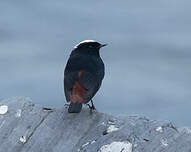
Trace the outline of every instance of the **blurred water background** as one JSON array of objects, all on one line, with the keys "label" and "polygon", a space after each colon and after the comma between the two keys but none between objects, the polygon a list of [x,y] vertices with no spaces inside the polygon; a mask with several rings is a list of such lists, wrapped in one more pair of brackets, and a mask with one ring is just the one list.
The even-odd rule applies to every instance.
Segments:
[{"label": "blurred water background", "polygon": [[109,113],[115,115],[143,115],[153,119],[170,120],[179,125],[191,126],[191,121],[190,117],[191,113],[191,16],[191,1],[187,0],[162,0],[158,1],[144,0],[131,0],[111,1],[103,0],[91,1],[85,0],[81,1],[49,0],[17,1],[5,0],[0,0],[0,99],[17,96],[29,96],[35,103],[50,107],[62,107],[65,103],[65,98],[63,92],[63,70],[72,48],[81,41],[87,39],[95,39],[102,43],[108,43],[109,45],[101,50],[101,54],[106,66],[106,75],[100,90],[94,99],[95,105],[99,111]]}]

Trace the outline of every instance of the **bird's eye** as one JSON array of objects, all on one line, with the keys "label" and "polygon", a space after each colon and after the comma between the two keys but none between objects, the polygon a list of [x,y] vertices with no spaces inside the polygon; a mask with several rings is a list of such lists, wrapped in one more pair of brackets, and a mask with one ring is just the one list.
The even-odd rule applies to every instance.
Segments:
[{"label": "bird's eye", "polygon": [[91,46],[90,44],[89,48],[93,48],[92,44]]}]

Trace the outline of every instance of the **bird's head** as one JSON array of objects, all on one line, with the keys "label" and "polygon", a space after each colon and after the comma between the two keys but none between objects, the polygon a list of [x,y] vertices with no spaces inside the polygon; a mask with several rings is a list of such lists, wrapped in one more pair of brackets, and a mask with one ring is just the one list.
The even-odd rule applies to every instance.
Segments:
[{"label": "bird's head", "polygon": [[74,47],[74,50],[77,50],[84,53],[93,54],[97,52],[98,53],[100,49],[101,48],[107,45],[108,44],[99,44],[101,43],[94,41],[96,40],[85,40],[83,41],[82,41]]}]

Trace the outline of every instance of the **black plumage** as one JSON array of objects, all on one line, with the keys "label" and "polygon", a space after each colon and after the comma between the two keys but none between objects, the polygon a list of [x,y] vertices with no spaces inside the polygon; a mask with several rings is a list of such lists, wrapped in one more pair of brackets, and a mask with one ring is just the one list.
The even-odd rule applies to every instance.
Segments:
[{"label": "black plumage", "polygon": [[71,102],[68,111],[70,113],[77,113],[81,111],[82,105],[88,103],[94,96],[99,89],[101,85],[102,81],[104,77],[104,64],[100,56],[100,55],[99,51],[101,47],[106,46],[106,44],[103,45],[95,41],[91,40],[85,40],[80,43],[73,49],[71,54],[66,65],[64,73],[64,89],[67,102]]}]

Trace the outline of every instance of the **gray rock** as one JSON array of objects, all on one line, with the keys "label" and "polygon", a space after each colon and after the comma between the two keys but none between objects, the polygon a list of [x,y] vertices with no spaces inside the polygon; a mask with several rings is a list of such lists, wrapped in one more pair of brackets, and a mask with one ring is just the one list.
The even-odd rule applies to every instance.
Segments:
[{"label": "gray rock", "polygon": [[[0,114],[0,152],[79,152],[107,152],[111,151],[122,152],[191,152],[191,129],[186,127],[177,128],[169,122],[150,120],[144,117],[137,116],[115,117],[105,114],[97,112],[90,114],[89,109],[84,107],[81,113],[77,114],[71,114],[67,113],[67,107],[51,110],[40,107],[31,103],[30,99],[19,97],[17,98],[7,99],[0,102],[0,111],[5,113]],[[3,105],[8,106],[8,111],[1,111]]]}]

